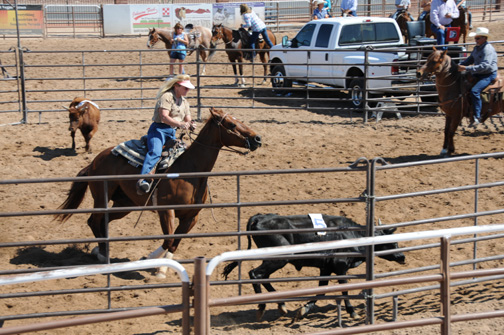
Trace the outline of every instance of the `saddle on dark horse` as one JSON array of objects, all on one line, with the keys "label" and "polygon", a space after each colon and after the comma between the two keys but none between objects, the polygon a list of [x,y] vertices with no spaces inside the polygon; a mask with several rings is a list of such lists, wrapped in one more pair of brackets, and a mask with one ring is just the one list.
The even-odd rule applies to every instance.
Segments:
[{"label": "saddle on dark horse", "polygon": [[[112,150],[112,154],[117,156],[120,155],[127,159],[128,163],[136,167],[142,166],[148,151],[147,140],[147,134],[138,139],[130,140],[119,144]],[[156,171],[163,171],[169,168],[174,162],[187,148],[186,144],[181,140],[170,140],[164,145],[162,154],[160,159],[156,166]]]},{"label": "saddle on dark horse", "polygon": [[[242,49],[250,49],[251,47],[250,43],[251,35],[251,31],[243,28],[239,28],[238,30],[233,30],[232,35],[233,33],[233,41],[237,41],[235,42],[241,41]],[[253,53],[252,51],[243,51],[244,58],[249,61],[252,61]],[[260,36],[256,42],[259,43],[263,42],[264,40],[262,36]]]}]

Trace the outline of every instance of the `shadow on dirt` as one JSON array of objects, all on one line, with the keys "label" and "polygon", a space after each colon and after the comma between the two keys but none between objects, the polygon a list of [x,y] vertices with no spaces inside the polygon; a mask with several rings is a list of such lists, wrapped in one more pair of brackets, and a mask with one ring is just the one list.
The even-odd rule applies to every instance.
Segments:
[{"label": "shadow on dirt", "polygon": [[61,149],[61,148],[52,149],[47,147],[42,147],[38,146],[33,149],[34,152],[39,152],[42,154],[33,156],[39,158],[43,159],[41,160],[49,161],[55,158],[59,157],[64,156],[68,157],[77,156],[77,152],[74,150],[70,148]]},{"label": "shadow on dirt", "polygon": [[[41,247],[31,247],[18,249],[15,257],[10,260],[10,264],[21,265],[30,265],[40,268],[63,267],[99,264],[96,258],[89,253],[74,246],[70,246],[57,253],[47,251]],[[127,271],[113,274],[113,275],[122,279],[139,280],[146,278],[139,273],[134,271]],[[129,259],[124,259],[112,258],[111,263],[129,262]]]},{"label": "shadow on dirt", "polygon": [[[258,102],[271,106],[277,106],[281,108],[286,108],[307,109],[309,112],[324,115],[334,115],[345,118],[362,118],[364,114],[362,109],[356,108],[349,99],[348,92],[330,87],[320,87],[311,85],[304,87],[294,87],[276,92],[270,87],[264,86],[244,89],[238,92],[241,96],[253,99]],[[394,111],[390,106],[383,109],[383,118],[395,118],[397,111],[402,112],[402,117],[414,117],[418,115],[416,105],[409,102],[405,102],[400,99],[387,100],[387,103],[398,106],[398,110]],[[421,108],[421,112],[437,113],[437,108],[434,106],[426,106]],[[369,106],[376,106],[377,101],[373,103]]]}]

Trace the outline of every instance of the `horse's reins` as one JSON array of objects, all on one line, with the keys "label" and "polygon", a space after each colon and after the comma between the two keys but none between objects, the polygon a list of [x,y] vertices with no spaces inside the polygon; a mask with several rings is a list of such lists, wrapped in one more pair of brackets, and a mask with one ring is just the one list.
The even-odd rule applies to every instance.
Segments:
[{"label": "horse's reins", "polygon": [[[192,142],[215,150],[223,150],[236,153],[243,155],[247,155],[249,153],[248,151],[244,152],[240,151],[229,146],[223,144],[222,141],[221,132],[219,132],[220,141],[222,145],[223,148],[222,148],[211,146],[191,138]],[[224,128],[228,134],[232,134],[243,140],[246,144],[247,148],[250,148],[250,143],[247,138],[231,129],[225,127],[222,123],[222,122],[226,117],[229,114],[225,114],[220,121],[214,120],[217,124],[220,127]]]}]

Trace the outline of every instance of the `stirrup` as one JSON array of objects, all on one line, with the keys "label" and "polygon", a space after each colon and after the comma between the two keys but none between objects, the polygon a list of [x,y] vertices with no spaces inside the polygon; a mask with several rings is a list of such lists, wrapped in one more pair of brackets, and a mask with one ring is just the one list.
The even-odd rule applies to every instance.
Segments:
[{"label": "stirrup", "polygon": [[137,194],[140,195],[144,195],[150,192],[151,184],[144,179],[142,179],[138,181],[136,187],[137,185]]}]

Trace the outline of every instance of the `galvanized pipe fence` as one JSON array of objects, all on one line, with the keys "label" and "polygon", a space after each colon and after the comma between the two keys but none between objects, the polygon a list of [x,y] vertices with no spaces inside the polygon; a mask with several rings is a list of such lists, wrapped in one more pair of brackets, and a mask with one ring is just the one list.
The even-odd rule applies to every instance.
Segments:
[{"label": "galvanized pipe fence", "polygon": [[[73,211],[56,209],[30,210],[19,212],[1,212],[1,220],[35,216],[43,220],[53,215],[70,212],[78,214],[129,212],[138,212],[148,210],[196,208],[205,209],[230,209],[237,221],[236,230],[207,233],[192,233],[180,238],[214,238],[236,237],[236,249],[241,249],[240,238],[249,235],[294,232],[281,230],[262,232],[248,232],[243,230],[244,224],[240,218],[251,209],[268,211],[268,207],[279,206],[286,208],[304,208],[309,212],[320,211],[320,205],[354,203],[360,205],[366,224],[366,236],[373,237],[375,230],[394,227],[414,229],[420,236],[424,226],[445,227],[446,223],[454,222],[458,226],[477,226],[478,219],[493,222],[502,222],[504,207],[496,200],[496,209],[480,211],[476,200],[473,210],[468,208],[456,215],[441,216],[405,222],[388,222],[383,227],[374,225],[376,218],[380,217],[380,206],[397,206],[398,200],[428,199],[433,195],[446,195],[473,192],[475,200],[486,189],[501,188],[504,184],[501,178],[483,183],[478,180],[489,172],[479,163],[504,157],[504,152],[407,163],[387,164],[381,157],[370,161],[362,157],[353,164],[343,168],[228,172],[202,173],[185,173],[178,176],[159,174],[154,178],[195,178],[208,177],[210,185],[222,178],[235,181],[236,201],[205,204],[114,208],[81,208]],[[272,201],[254,200],[244,200],[240,193],[247,191],[247,178],[262,178],[267,186],[269,178],[284,177],[293,180],[313,178],[313,183],[307,180],[307,185],[316,184],[327,178],[351,179],[353,183],[361,184],[364,191],[359,194],[349,194],[345,197],[285,199]],[[403,174],[407,172],[414,174],[414,168],[433,167],[438,169],[454,164],[475,164],[475,176],[466,176],[466,185],[388,194],[383,194],[379,186],[382,172]],[[180,284],[175,283],[116,286],[109,282],[106,286],[100,287],[27,292],[1,292],[0,299],[20,299],[36,296],[68,295],[80,293],[106,292],[108,299],[107,307],[93,310],[73,310],[54,312],[38,312],[28,311],[22,315],[1,315],[0,322],[14,320],[71,315],[98,314],[123,311],[124,307],[115,309],[111,303],[111,293],[126,290],[153,290],[181,288]],[[244,284],[267,282],[282,282],[351,279],[365,279],[370,282],[378,278],[393,282],[399,276],[416,277],[440,269],[439,264],[427,264],[423,267],[377,273],[374,267],[368,267],[364,274],[341,276],[276,278],[262,281],[242,279],[241,266],[237,279],[230,281],[209,280],[204,286],[229,285],[238,289],[239,295]],[[168,236],[162,235],[136,236],[109,236],[101,239],[87,238],[3,242],[0,247],[21,249],[37,245],[70,245],[85,243],[105,242],[109,245],[126,241],[159,240]],[[453,241],[451,245],[470,245],[474,249],[473,256],[458,262],[450,262],[449,267],[460,267],[470,265],[485,268],[485,263],[502,260],[504,253],[482,255],[477,252],[479,243],[502,238],[503,234],[479,236]],[[15,187],[29,187],[41,183],[56,184],[83,181],[137,180],[141,175],[68,178],[5,180],[0,181],[0,187],[9,187],[9,192],[15,192]],[[437,290],[439,286],[432,285],[413,289],[407,289],[376,295],[370,290],[366,294],[350,295],[351,299],[364,299],[367,303],[367,323],[374,323],[374,303],[376,299],[393,298],[395,302],[399,297],[423,291]],[[314,299],[289,293],[288,299],[270,296],[246,297],[249,303],[259,301],[303,301]],[[61,267],[26,269],[13,268],[0,271],[0,276],[31,274],[43,270],[60,271]],[[442,246],[438,243],[415,245],[403,244],[399,250],[406,254],[419,250],[438,249]],[[483,279],[474,278],[446,284],[452,286],[502,279],[502,273]],[[335,252],[330,254],[302,255],[297,257],[351,257],[357,254]],[[386,252],[376,253],[373,248],[368,248],[366,263],[374,262],[375,257]],[[218,298],[209,304],[216,306],[229,298]],[[193,264],[195,259],[179,260],[179,264]],[[328,296],[322,299],[343,299],[345,295]],[[306,229],[299,232],[317,232],[325,229]],[[293,259],[293,255],[285,256],[280,254],[272,257]],[[248,254],[248,259],[268,259]],[[400,314],[396,302],[394,310],[395,318]],[[205,313],[206,307],[199,306],[198,313]],[[206,314],[198,314],[199,321],[206,319]],[[339,291],[338,287],[326,292]],[[236,303],[246,302],[237,298]],[[207,293],[200,293],[200,297],[205,297]],[[205,263],[199,259],[199,266]],[[112,260],[108,254],[108,263]],[[471,272],[470,277],[477,277]]]},{"label": "galvanized pipe fence", "polygon": [[[361,118],[365,121],[378,113],[400,114],[422,114],[439,115],[437,108],[437,95],[432,81],[421,83],[416,78],[416,69],[423,63],[415,59],[401,60],[390,63],[372,63],[374,67],[394,68],[397,74],[389,76],[374,76],[368,73],[370,64],[356,64],[356,75],[346,77],[312,75],[309,70],[313,65],[328,68],[327,72],[331,74],[331,68],[343,64],[288,63],[306,69],[303,82],[294,81],[292,87],[271,87],[271,70],[277,65],[267,64],[266,74],[260,61],[243,63],[246,86],[242,87],[234,84],[237,79],[233,73],[231,63],[227,62],[225,51],[219,47],[215,53],[226,60],[222,62],[214,60],[206,63],[206,75],[199,75],[203,65],[197,52],[194,61],[186,61],[185,68],[192,74],[198,88],[189,94],[190,105],[197,110],[198,119],[208,107],[259,109],[298,109],[315,110]],[[157,90],[168,74],[168,60],[167,51],[163,49],[149,50],[82,50],[34,51],[24,48],[17,50],[13,49],[4,52],[3,65],[12,75],[0,80],[1,90],[0,114],[9,116],[0,123],[30,123],[43,122],[45,114],[67,112],[60,106],[67,105],[77,95],[97,102],[103,113],[126,110],[143,110],[152,108]],[[350,81],[357,78],[364,83],[362,101],[351,101],[348,91],[326,85],[312,83],[330,79]],[[405,47],[400,53],[418,55],[426,52],[426,47]],[[376,82],[383,81],[383,86],[368,92],[370,78]],[[397,49],[364,50],[365,55],[369,52],[397,52]],[[224,73],[215,73],[214,67],[225,65]],[[502,41],[495,41],[494,45],[502,45]],[[293,54],[304,51],[292,50]],[[119,57],[121,61],[113,61]],[[36,115],[35,120],[30,115]]]}]

